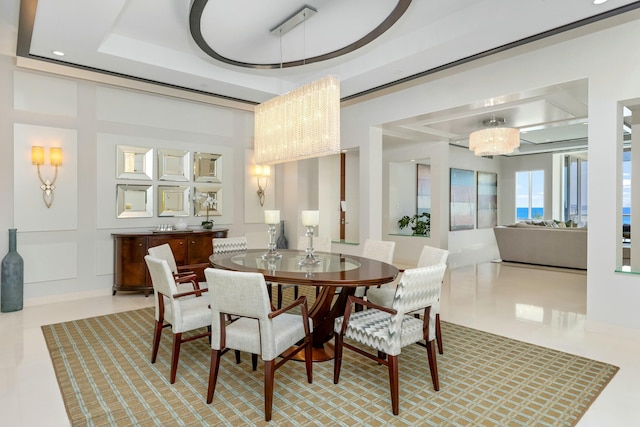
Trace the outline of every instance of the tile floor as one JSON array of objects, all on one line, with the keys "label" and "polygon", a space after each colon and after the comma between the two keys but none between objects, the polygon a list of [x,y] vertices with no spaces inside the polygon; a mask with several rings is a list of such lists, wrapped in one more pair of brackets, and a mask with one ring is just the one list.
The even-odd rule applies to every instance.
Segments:
[{"label": "tile floor", "polygon": [[[640,426],[640,342],[584,331],[586,303],[586,275],[562,271],[552,271],[517,267],[492,263],[481,264],[453,269],[447,273],[442,296],[442,319],[444,320],[603,361],[619,366],[620,370],[579,423],[579,427]],[[30,307],[17,313],[0,313],[0,426],[67,426],[68,422],[53,370],[39,325],[152,306],[152,299],[139,294],[123,294]]]}]

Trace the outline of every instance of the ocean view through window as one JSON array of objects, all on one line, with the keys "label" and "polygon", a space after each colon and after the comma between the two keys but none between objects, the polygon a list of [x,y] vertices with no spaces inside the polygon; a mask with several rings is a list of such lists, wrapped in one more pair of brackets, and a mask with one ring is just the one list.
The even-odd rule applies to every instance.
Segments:
[{"label": "ocean view through window", "polygon": [[531,219],[540,219],[544,218],[544,170],[537,170],[533,171],[520,171],[516,172],[516,221]]}]

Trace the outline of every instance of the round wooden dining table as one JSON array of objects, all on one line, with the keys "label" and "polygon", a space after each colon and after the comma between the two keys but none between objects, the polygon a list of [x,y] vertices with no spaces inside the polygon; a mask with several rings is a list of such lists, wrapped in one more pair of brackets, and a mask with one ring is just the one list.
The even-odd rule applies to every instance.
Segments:
[{"label": "round wooden dining table", "polygon": [[[235,271],[258,272],[263,274],[267,282],[305,286],[320,287],[319,293],[309,311],[309,315],[313,321],[313,360],[318,362],[333,359],[333,345],[329,342],[333,336],[333,327],[335,318],[343,315],[349,296],[354,294],[357,286],[377,286],[393,281],[400,271],[393,265],[375,260],[352,255],[334,253],[318,252],[314,254],[318,261],[316,264],[299,264],[307,255],[306,251],[290,250],[279,250],[280,258],[268,261],[262,258],[266,251],[262,249],[210,255],[210,262],[213,267]],[[336,297],[337,287],[341,289]]]}]

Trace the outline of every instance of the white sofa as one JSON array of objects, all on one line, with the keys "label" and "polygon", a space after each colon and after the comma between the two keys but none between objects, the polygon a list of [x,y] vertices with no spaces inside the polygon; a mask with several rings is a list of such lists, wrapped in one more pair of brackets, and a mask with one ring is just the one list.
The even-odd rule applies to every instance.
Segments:
[{"label": "white sofa", "polygon": [[507,226],[498,226],[494,228],[495,236],[502,261],[581,269],[587,269],[587,228],[555,228],[520,223]]}]

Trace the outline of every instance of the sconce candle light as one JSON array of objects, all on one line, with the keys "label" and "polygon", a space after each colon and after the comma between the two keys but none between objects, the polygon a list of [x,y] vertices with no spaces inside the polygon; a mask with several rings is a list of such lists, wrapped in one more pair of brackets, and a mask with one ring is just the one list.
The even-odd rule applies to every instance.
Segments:
[{"label": "sconce candle light", "polygon": [[269,181],[270,173],[270,166],[266,165],[255,165],[254,172],[256,179],[258,188],[257,193],[261,208],[264,204],[265,198],[265,191],[267,187]]},{"label": "sconce candle light", "polygon": [[55,167],[55,172],[52,182],[48,178],[44,181],[41,175],[40,166],[44,164],[44,147],[40,146],[32,146],[31,159],[32,157],[32,164],[37,166],[38,176],[42,184],[40,188],[43,190],[43,200],[48,209],[50,207],[53,201],[54,196],[53,192],[55,188],[55,184],[58,174],[58,166],[62,165],[62,147],[51,147],[49,151],[49,157],[50,165]]},{"label": "sconce candle light", "polygon": [[264,213],[265,222],[268,226],[269,239],[268,250],[264,255],[263,253],[262,259],[269,262],[273,262],[283,257],[281,254],[277,252],[276,247],[275,235],[276,229],[276,224],[280,223],[280,210],[265,210]]},{"label": "sconce candle light", "polygon": [[322,261],[316,257],[314,253],[313,244],[314,227],[319,224],[319,211],[301,211],[301,219],[302,225],[306,226],[306,235],[308,239],[308,242],[306,250],[306,256],[299,261],[300,266],[316,265]]}]

